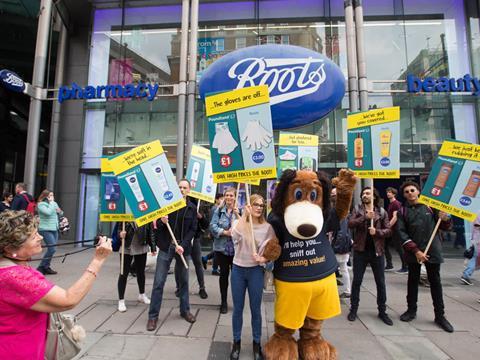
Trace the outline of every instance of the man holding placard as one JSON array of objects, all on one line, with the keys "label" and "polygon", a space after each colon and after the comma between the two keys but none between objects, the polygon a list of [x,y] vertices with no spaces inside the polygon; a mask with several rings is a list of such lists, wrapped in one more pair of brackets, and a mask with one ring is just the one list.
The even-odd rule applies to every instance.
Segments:
[{"label": "man holding placard", "polygon": [[408,281],[407,302],[408,310],[400,316],[400,320],[408,322],[416,318],[418,294],[421,264],[424,263],[426,268],[432,297],[435,315],[435,323],[447,332],[454,332],[453,327],[445,317],[444,310],[443,293],[440,276],[440,265],[443,261],[440,238],[436,233],[430,247],[426,250],[429,239],[436,230],[437,219],[441,219],[440,228],[447,231],[451,226],[451,218],[447,213],[434,211],[429,207],[419,202],[420,186],[412,181],[407,181],[401,187],[401,191],[406,201],[404,207],[398,212],[397,229],[400,240],[405,251],[405,259],[408,265]]},{"label": "man holding placard", "polygon": [[[171,262],[175,256],[176,261],[175,268],[175,274],[178,281],[178,293],[180,301],[180,315],[188,322],[192,323],[196,321],[195,316],[190,311],[188,285],[188,269],[179,256],[183,255],[185,258],[190,254],[191,248],[191,241],[194,237],[197,226],[197,210],[195,205],[187,198],[190,188],[190,183],[185,178],[179,181],[178,186],[187,206],[157,220],[153,223],[154,231],[154,237],[159,250],[157,258],[157,263],[152,292],[147,325],[147,331],[154,331],[157,327],[158,317],[162,302],[163,292]],[[172,234],[178,242],[177,246],[172,243]],[[170,226],[172,233],[170,233],[168,224]]]}]

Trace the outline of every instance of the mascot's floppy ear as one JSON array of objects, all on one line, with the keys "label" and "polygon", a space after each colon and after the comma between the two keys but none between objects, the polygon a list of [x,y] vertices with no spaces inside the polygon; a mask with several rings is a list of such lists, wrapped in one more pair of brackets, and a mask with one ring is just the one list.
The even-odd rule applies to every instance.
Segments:
[{"label": "mascot's floppy ear", "polygon": [[286,205],[285,201],[287,197],[286,194],[287,194],[290,183],[295,179],[296,175],[296,170],[287,169],[284,170],[277,186],[275,190],[275,195],[272,200],[272,212],[282,217],[284,213]]},{"label": "mascot's floppy ear", "polygon": [[331,182],[324,171],[317,171],[316,173],[319,181],[320,181],[322,189],[322,205],[323,215],[325,219],[327,219],[330,211],[331,206],[330,199],[332,185]]}]

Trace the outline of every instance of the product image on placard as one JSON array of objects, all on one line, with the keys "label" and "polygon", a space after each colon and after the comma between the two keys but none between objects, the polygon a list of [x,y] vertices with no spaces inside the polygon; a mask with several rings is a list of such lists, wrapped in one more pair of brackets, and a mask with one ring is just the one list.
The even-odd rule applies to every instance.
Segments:
[{"label": "product image on placard", "polygon": [[273,134],[268,131],[261,125],[259,120],[253,120],[249,121],[243,133],[241,140],[246,144],[248,149],[255,150],[259,150],[263,148],[267,148],[273,140]]},{"label": "product image on placard", "polygon": [[148,209],[148,205],[145,200],[139,184],[137,174],[133,174],[126,177],[126,179],[127,183],[131,189],[138,203],[138,209],[143,212],[147,210]]},{"label": "product image on placard", "polygon": [[168,182],[166,178],[160,162],[153,162],[155,163],[151,163],[151,165],[153,172],[159,181],[161,190],[165,192],[169,190]]},{"label": "product image on placard", "polygon": [[434,186],[431,191],[432,196],[440,196],[442,192],[442,191],[445,187],[453,168],[453,164],[447,163],[443,163],[441,166],[440,170],[434,182]]},{"label": "product image on placard", "polygon": [[470,197],[474,198],[478,195],[477,194],[480,184],[480,171],[472,171],[472,172],[465,188],[463,191],[463,194]]},{"label": "product image on placard", "polygon": [[359,168],[363,166],[364,146],[364,144],[361,133],[357,133],[357,136],[354,141],[354,155],[355,159],[354,163],[355,167],[359,167]]},{"label": "product image on placard", "polygon": [[380,164],[383,166],[388,166],[390,163],[390,152],[391,142],[392,132],[389,130],[382,130],[380,133],[380,152],[381,157]]},{"label": "product image on placard", "polygon": [[119,200],[120,198],[120,187],[116,178],[107,178],[105,181],[105,200],[114,202]]},{"label": "product image on placard", "polygon": [[196,161],[193,164],[191,177],[190,182],[192,188],[195,188],[197,183],[200,171],[200,163]]},{"label": "product image on placard", "polygon": [[215,136],[212,145],[213,148],[217,149],[219,154],[228,154],[234,151],[238,144],[232,135],[229,128],[228,122],[219,122],[215,124]]},{"label": "product image on placard", "polygon": [[300,160],[300,170],[308,170],[312,171],[316,170],[316,161],[314,158],[306,156],[307,157],[302,157]]}]

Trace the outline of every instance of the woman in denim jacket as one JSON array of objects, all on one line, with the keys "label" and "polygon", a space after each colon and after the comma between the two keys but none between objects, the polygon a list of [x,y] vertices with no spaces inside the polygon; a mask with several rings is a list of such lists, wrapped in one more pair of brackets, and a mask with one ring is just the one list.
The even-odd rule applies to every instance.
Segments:
[{"label": "woman in denim jacket", "polygon": [[231,266],[232,266],[234,254],[234,247],[231,235],[231,228],[234,220],[235,220],[239,217],[239,213],[236,207],[236,190],[232,187],[228,187],[224,193],[224,203],[215,210],[210,225],[210,230],[214,238],[213,247],[215,254],[215,259],[220,268],[220,272],[219,283],[221,295],[221,300],[220,313],[224,314],[228,312],[227,298],[228,288],[228,280]]}]

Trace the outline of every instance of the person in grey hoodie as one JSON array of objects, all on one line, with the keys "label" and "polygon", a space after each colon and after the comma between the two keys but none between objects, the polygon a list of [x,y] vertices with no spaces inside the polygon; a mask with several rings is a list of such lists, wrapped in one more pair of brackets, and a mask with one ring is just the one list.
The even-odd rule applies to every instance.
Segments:
[{"label": "person in grey hoodie", "polygon": [[37,210],[39,217],[39,232],[48,247],[37,270],[45,275],[57,274],[58,273],[51,268],[51,259],[56,251],[55,245],[57,244],[59,235],[59,222],[58,217],[63,215],[63,212],[55,201],[53,192],[47,189],[42,191],[39,197],[38,196]]}]

